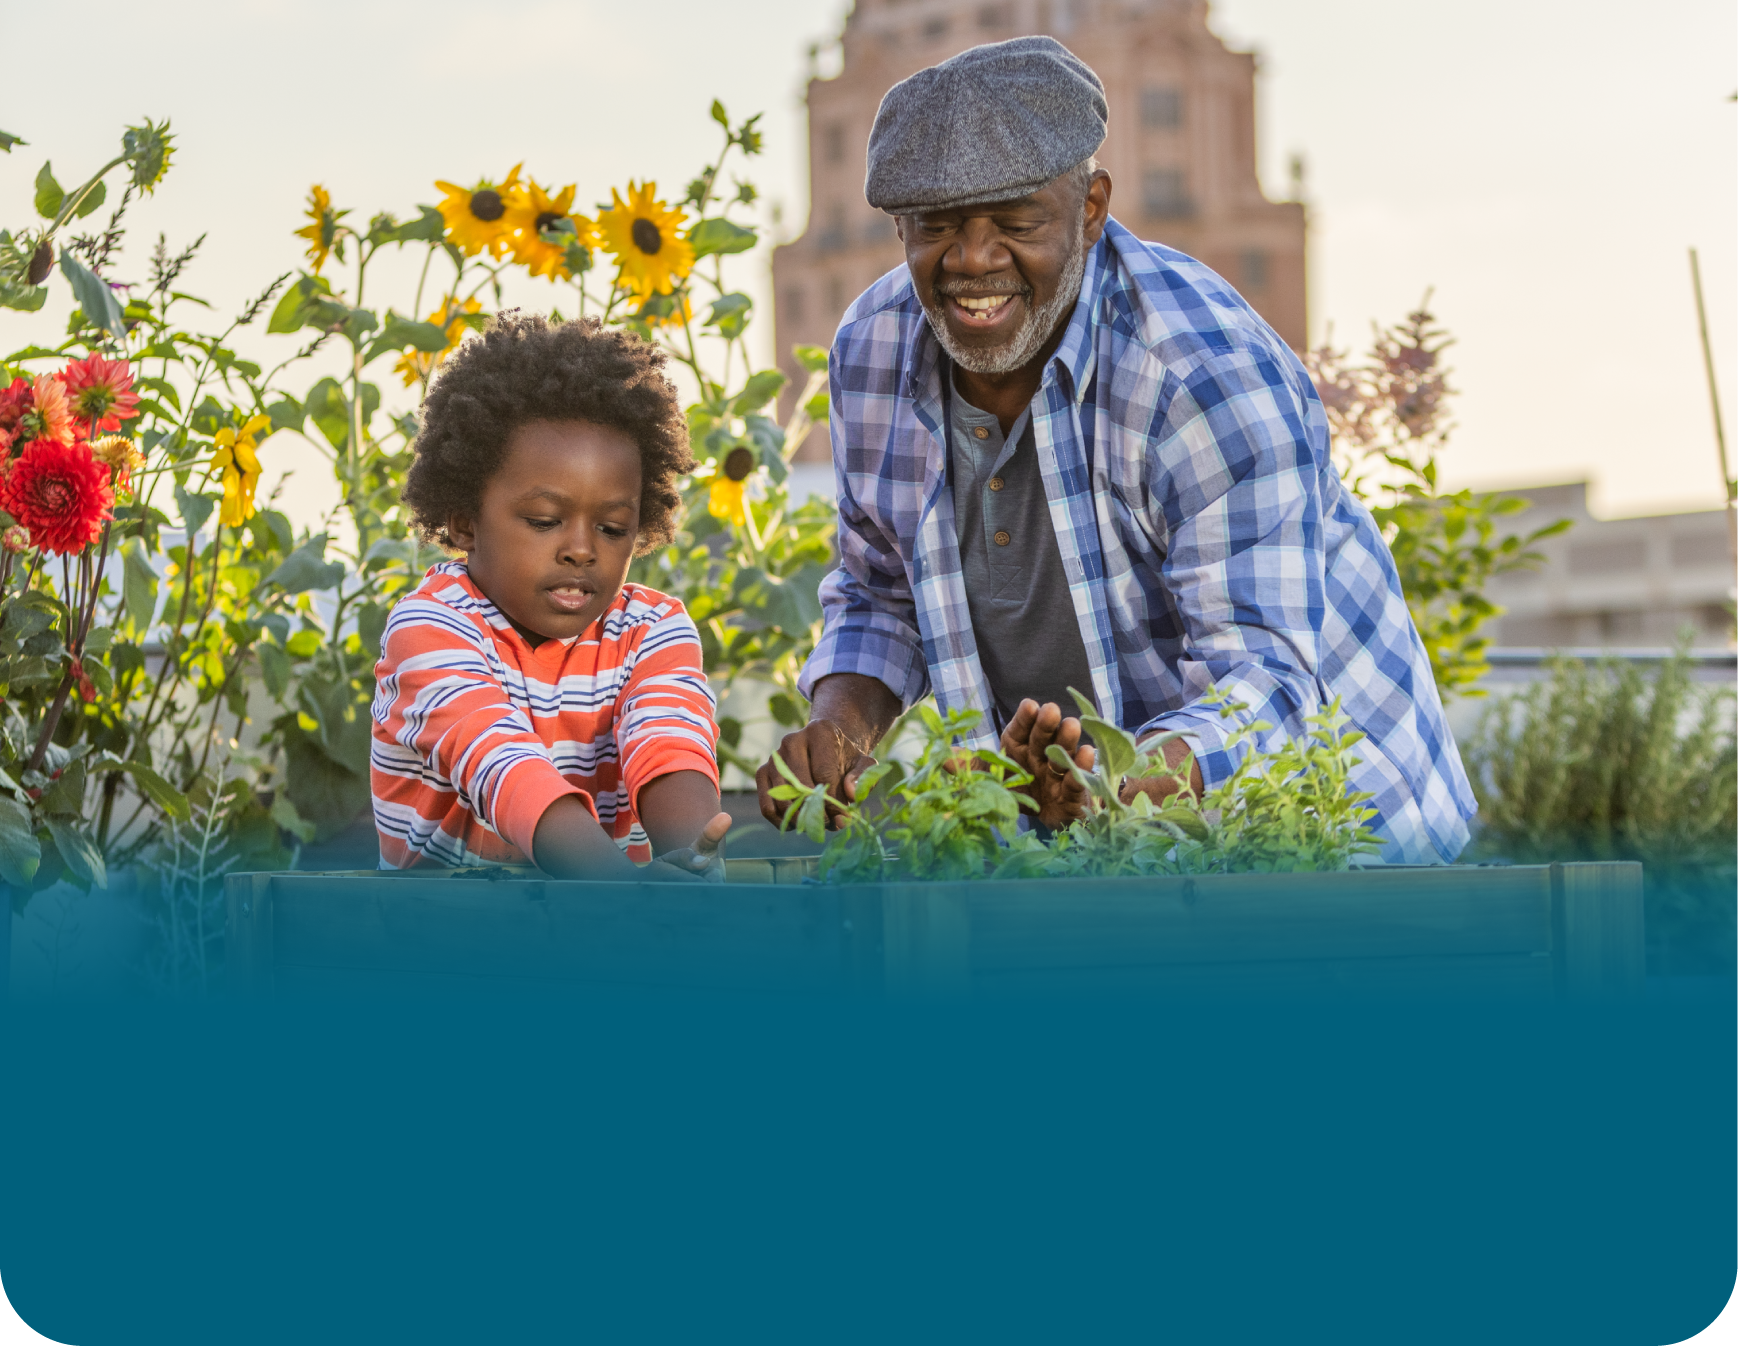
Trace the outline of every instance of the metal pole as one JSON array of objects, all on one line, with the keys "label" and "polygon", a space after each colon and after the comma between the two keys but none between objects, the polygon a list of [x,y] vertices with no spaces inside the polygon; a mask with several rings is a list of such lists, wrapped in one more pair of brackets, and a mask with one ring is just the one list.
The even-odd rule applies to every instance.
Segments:
[{"label": "metal pole", "polygon": [[1708,330],[1697,250],[1691,246],[1689,253],[1702,349],[1712,408],[1722,481],[1725,492],[1730,544],[1734,566],[1738,568],[1738,480],[1734,479],[1730,470],[1722,416],[1719,403],[1715,370]]}]

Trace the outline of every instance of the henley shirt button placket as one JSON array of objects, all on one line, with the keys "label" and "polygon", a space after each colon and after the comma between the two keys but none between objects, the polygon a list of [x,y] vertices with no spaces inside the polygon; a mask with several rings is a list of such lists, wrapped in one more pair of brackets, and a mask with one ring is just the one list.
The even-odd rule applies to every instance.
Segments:
[{"label": "henley shirt button placket", "polygon": [[994,533],[994,541],[1000,546],[1005,546],[1009,545],[1011,541],[1011,534],[1003,529]]},{"label": "henley shirt button placket", "polygon": [[987,427],[981,426],[973,427],[973,434],[980,440],[986,440],[989,436],[989,431]]},{"label": "henley shirt button placket", "polygon": [[1005,484],[1003,478],[999,476],[994,476],[989,480],[988,485],[989,490],[994,491],[999,491],[1003,489]]}]

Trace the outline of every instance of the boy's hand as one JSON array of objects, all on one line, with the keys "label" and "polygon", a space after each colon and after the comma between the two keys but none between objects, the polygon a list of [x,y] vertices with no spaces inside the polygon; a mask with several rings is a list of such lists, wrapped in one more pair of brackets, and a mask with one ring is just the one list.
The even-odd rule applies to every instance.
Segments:
[{"label": "boy's hand", "polygon": [[655,863],[642,872],[642,877],[655,881],[679,881],[674,873],[667,875],[658,871],[668,867],[687,879],[720,884],[725,880],[724,840],[732,825],[730,813],[720,811],[707,824],[693,845],[664,853],[656,857]]},{"label": "boy's hand", "polygon": [[1063,772],[1047,759],[1046,749],[1055,743],[1083,770],[1090,770],[1096,760],[1093,748],[1080,746],[1081,724],[1077,717],[1064,718],[1057,703],[1039,704],[1031,698],[1023,700],[1003,732],[1000,751],[1018,763],[1034,780],[1018,789],[1038,803],[1037,822],[1056,830],[1086,815],[1086,788],[1070,773]]}]

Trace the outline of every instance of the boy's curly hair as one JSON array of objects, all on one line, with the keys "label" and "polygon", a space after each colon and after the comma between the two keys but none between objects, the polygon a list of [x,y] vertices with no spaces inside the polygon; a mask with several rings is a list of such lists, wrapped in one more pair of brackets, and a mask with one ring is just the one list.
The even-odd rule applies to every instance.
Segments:
[{"label": "boy's curly hair", "polygon": [[518,427],[534,421],[585,421],[618,430],[637,443],[644,478],[635,554],[645,554],[671,541],[681,500],[674,478],[693,468],[686,422],[675,387],[664,374],[665,354],[651,343],[588,318],[551,325],[543,316],[501,313],[478,339],[467,341],[449,356],[427,395],[402,496],[423,536],[450,548],[446,524],[451,513],[476,517],[484,484],[499,469],[508,440]]}]

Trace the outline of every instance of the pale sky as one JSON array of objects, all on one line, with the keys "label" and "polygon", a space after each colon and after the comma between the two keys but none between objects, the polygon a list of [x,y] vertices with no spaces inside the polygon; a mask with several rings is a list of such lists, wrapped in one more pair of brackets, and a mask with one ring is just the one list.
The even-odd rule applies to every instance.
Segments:
[{"label": "pale sky", "polygon": [[[1438,314],[1455,335],[1460,427],[1444,465],[1450,485],[1514,485],[1592,478],[1595,509],[1610,515],[1717,507],[1721,495],[1685,249],[1700,247],[1724,409],[1738,415],[1738,106],[1738,18],[1728,0],[1685,0],[1645,7],[1602,0],[1459,0],[1453,5],[1377,0],[1220,0],[1212,23],[1233,45],[1261,52],[1260,154],[1271,192],[1283,194],[1287,156],[1300,151],[1310,164],[1312,335],[1364,344],[1371,319],[1397,320],[1432,286]],[[542,181],[576,182],[585,208],[631,176],[655,178],[675,195],[716,147],[706,109],[715,95],[736,115],[763,109],[768,151],[753,174],[795,233],[805,207],[801,89],[808,45],[837,35],[841,0],[665,0],[654,9],[602,2],[391,5],[380,0],[161,0],[150,7],[86,0],[78,19],[151,80],[81,82],[75,99],[55,62],[25,62],[7,73],[0,126],[32,143],[0,159],[0,221],[15,229],[31,220],[32,180],[45,157],[68,187],[111,154],[124,120],[171,116],[180,150],[159,195],[133,212],[134,245],[120,276],[143,275],[145,251],[161,229],[173,244],[211,235],[185,286],[227,311],[300,258],[301,199],[316,180],[361,216],[436,200],[434,178],[468,181],[523,161]],[[286,499],[306,519],[329,497],[319,459],[288,435],[269,445],[268,463],[297,473]],[[62,331],[68,302],[60,277],[44,315],[0,314],[0,343],[9,348]],[[368,300],[408,310],[415,275],[389,265],[370,275]],[[740,262],[740,284],[764,293],[764,254]],[[288,343],[259,333],[241,344],[261,355]],[[510,291],[529,302],[550,292],[543,281]],[[324,370],[310,370],[291,386],[300,393]]]}]

